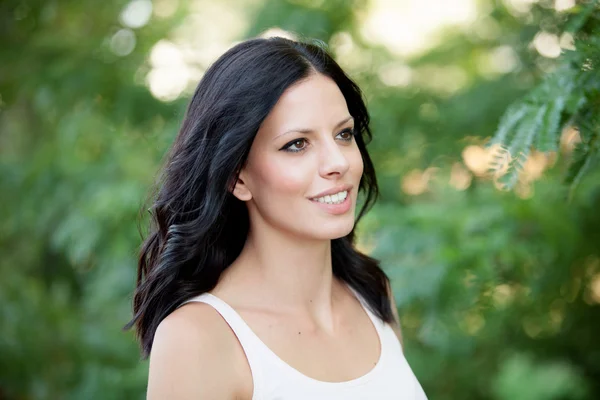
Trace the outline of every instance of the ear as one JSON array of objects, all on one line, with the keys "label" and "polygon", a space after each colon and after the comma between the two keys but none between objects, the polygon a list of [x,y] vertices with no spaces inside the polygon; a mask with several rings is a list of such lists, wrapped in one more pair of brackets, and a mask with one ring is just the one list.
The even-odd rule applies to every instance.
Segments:
[{"label": "ear", "polygon": [[231,191],[233,195],[242,201],[248,201],[252,199],[252,194],[249,189],[246,183],[245,179],[245,175],[243,171],[241,171],[236,182],[235,183]]}]

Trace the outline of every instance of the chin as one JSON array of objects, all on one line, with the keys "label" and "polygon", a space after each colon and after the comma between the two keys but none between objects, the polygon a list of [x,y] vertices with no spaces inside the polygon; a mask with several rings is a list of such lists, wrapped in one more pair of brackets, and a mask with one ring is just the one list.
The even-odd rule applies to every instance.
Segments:
[{"label": "chin", "polygon": [[332,223],[328,225],[322,225],[321,229],[317,232],[314,232],[315,236],[321,239],[336,239],[347,236],[354,228],[354,217],[348,222],[342,221],[337,221],[337,223]]}]

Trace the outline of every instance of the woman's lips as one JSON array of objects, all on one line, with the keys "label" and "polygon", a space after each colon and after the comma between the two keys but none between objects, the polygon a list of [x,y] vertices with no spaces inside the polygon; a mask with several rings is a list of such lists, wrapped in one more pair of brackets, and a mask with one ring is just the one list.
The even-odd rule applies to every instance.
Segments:
[{"label": "woman's lips", "polygon": [[349,211],[352,205],[351,192],[349,191],[345,199],[341,203],[337,204],[332,204],[322,203],[316,200],[309,200],[328,213],[336,215],[344,214]]}]

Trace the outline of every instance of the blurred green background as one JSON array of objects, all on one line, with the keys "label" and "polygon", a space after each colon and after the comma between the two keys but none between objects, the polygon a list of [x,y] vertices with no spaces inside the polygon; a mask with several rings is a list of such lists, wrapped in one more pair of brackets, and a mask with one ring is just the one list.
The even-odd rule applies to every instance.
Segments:
[{"label": "blurred green background", "polygon": [[[138,222],[164,156],[177,131],[193,89],[210,63],[237,41],[257,35],[290,35],[321,40],[363,89],[372,118],[374,138],[370,146],[382,191],[380,202],[359,225],[360,248],[381,259],[392,282],[404,332],[406,356],[430,399],[600,399],[600,175],[598,166],[599,54],[599,10],[593,3],[570,0],[195,0],[104,0],[4,0],[0,8],[0,399],[144,399],[148,365],[140,359],[133,333],[121,331],[129,316],[140,236]],[[493,136],[510,149],[535,147],[514,162],[487,170],[494,153],[483,145]],[[520,116],[515,103],[550,111],[511,134],[502,136]],[[508,169],[520,172],[507,189],[497,178]]]}]

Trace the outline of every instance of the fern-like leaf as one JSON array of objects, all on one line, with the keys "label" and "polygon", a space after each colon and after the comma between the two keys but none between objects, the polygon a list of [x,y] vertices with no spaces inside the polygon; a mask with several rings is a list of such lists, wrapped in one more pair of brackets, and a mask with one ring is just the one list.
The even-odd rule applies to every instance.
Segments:
[{"label": "fern-like leaf", "polygon": [[567,173],[565,177],[565,183],[572,185],[579,179],[581,175],[584,170],[584,166],[587,160],[590,153],[588,144],[582,142],[578,142],[575,146],[571,155],[571,161]]},{"label": "fern-like leaf", "polygon": [[493,175],[499,175],[503,173],[505,169],[507,169],[509,164],[511,160],[511,156],[508,150],[505,146],[499,146],[494,149],[493,153],[491,154],[491,158],[487,172]]},{"label": "fern-like leaf", "polygon": [[576,190],[583,176],[599,161],[600,155],[599,146],[597,142],[597,136],[591,145],[580,142],[575,148],[573,155],[573,159],[571,163],[565,181],[570,184],[569,186],[569,202],[573,199]]},{"label": "fern-like leaf", "polygon": [[575,125],[579,129],[580,142],[576,144],[572,154],[572,159],[569,168],[565,177],[565,182],[570,185],[569,194],[570,200],[573,196],[574,192],[582,177],[596,162],[600,153],[600,112],[597,105],[591,104],[587,104],[574,119]]},{"label": "fern-like leaf", "polygon": [[559,126],[561,118],[561,114],[565,106],[565,97],[559,96],[550,102],[542,119],[542,123],[539,132],[537,132],[535,146],[538,151],[545,152],[555,151],[558,149],[558,145],[560,138]]},{"label": "fern-like leaf", "polygon": [[528,109],[527,105],[520,103],[514,105],[509,107],[503,115],[497,130],[492,138],[486,145],[486,147],[490,147],[496,144],[504,145],[512,130],[519,122],[522,117],[527,113]]},{"label": "fern-like leaf", "polygon": [[592,0],[581,3],[570,11],[573,15],[565,30],[575,35],[575,50],[565,52],[557,68],[523,98],[510,106],[501,118],[498,128],[486,147],[496,148],[488,169],[505,189],[511,189],[518,181],[520,173],[524,167],[533,144],[540,152],[558,151],[563,126],[567,123],[578,128],[583,143],[577,147],[566,181],[574,188],[582,176],[599,157],[600,151],[600,15],[598,7],[599,0]]},{"label": "fern-like leaf", "polygon": [[496,180],[503,190],[510,190],[515,186],[522,171],[529,154],[529,149],[520,153],[511,159],[509,163],[507,172]]},{"label": "fern-like leaf", "polygon": [[511,142],[506,147],[506,151],[510,157],[507,170],[505,174],[501,176],[498,180],[503,189],[508,190],[512,189],[517,182],[518,178],[529,155],[534,138],[539,129],[542,124],[543,118],[547,111],[548,106],[544,105],[538,108],[529,107],[527,114],[522,119]]}]

